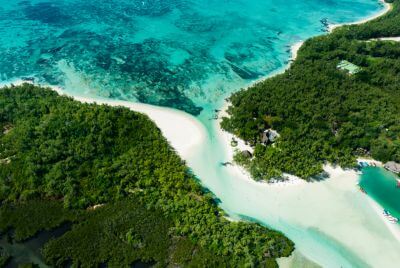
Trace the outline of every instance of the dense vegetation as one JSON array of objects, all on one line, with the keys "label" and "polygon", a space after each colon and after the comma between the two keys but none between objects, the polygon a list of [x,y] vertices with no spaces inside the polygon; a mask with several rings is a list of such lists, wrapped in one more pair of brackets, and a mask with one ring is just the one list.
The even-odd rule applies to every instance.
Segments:
[{"label": "dense vegetation", "polygon": [[121,107],[115,108],[90,104],[83,104],[66,97],[61,97],[51,90],[26,84],[18,87],[0,89],[0,231],[5,232],[12,228],[15,232],[14,240],[26,240],[42,230],[51,229],[66,222],[72,223],[71,230],[45,244],[43,254],[47,263],[58,267],[70,261],[76,266],[91,267],[106,263],[113,267],[126,267],[138,260],[154,262],[158,265],[229,266],[259,265],[272,267],[276,265],[275,258],[289,255],[293,249],[293,244],[281,234],[256,224],[227,221],[209,193],[205,194],[194,177],[161,134],[160,130],[145,116]]},{"label": "dense vegetation", "polygon": [[[370,156],[382,161],[400,161],[400,43],[391,41],[375,41],[370,39],[381,37],[400,37],[400,1],[394,0],[392,11],[377,19],[361,25],[345,26],[337,29],[331,34],[313,38],[305,42],[299,52],[296,60],[286,72],[259,83],[247,90],[243,90],[230,97],[231,105],[228,111],[230,117],[223,120],[222,127],[247,141],[255,147],[254,157],[250,158],[239,154],[235,160],[248,168],[255,179],[264,180],[281,176],[284,172],[294,174],[306,179],[321,173],[323,164],[328,162],[345,167],[353,167],[357,156]],[[276,144],[267,146],[261,145],[261,132],[268,128],[273,128],[282,134]],[[336,67],[343,59],[361,67],[361,71],[352,75]]]},{"label": "dense vegetation", "polygon": [[[0,230],[7,230],[9,226],[14,226],[14,232],[13,237],[15,241],[23,241],[35,235],[38,230],[50,230],[62,224],[62,223],[74,221],[78,219],[79,213],[78,211],[67,210],[63,208],[62,202],[52,201],[54,202],[46,201],[46,202],[34,200],[27,203],[21,203],[16,206],[13,204],[4,204],[0,209]],[[37,215],[41,215],[41,217],[37,217]]]},{"label": "dense vegetation", "polygon": [[2,267],[6,265],[7,264],[10,257],[7,253],[0,251],[0,267]]}]

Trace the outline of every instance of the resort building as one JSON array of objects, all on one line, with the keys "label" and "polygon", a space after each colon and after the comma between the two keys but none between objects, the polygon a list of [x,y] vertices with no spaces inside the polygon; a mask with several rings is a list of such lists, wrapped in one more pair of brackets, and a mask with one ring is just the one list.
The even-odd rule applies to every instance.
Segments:
[{"label": "resort building", "polygon": [[361,69],[361,68],[354,64],[348,61],[344,60],[342,60],[337,66],[338,69],[341,70],[348,72],[348,74],[352,75],[358,73]]},{"label": "resort building", "polygon": [[400,174],[400,164],[392,161],[388,162],[383,166],[386,168],[386,169],[397,174]]},{"label": "resort building", "polygon": [[272,129],[267,129],[262,133],[261,142],[264,144],[273,143],[277,140],[276,139],[280,137],[279,133],[276,131]]}]

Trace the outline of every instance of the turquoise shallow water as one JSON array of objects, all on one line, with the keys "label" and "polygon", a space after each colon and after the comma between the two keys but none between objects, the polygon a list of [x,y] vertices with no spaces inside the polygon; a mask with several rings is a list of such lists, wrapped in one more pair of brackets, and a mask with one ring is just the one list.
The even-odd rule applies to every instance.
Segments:
[{"label": "turquoise shallow water", "polygon": [[372,167],[368,167],[363,169],[363,173],[360,180],[360,186],[364,188],[368,194],[370,196],[379,203],[382,207],[390,212],[394,216],[400,219],[400,188],[397,188],[397,180],[400,177],[392,173],[381,168]]},{"label": "turquoise shallow water", "polygon": [[284,66],[288,63],[290,45],[296,42],[325,31],[324,22],[340,23],[356,20],[376,12],[379,7],[376,0],[288,0],[282,1],[262,0],[101,0],[0,0],[0,81],[25,76],[35,76],[38,82],[65,86],[68,91],[142,102],[176,108],[198,115],[202,109],[217,107],[220,101],[239,88]]},{"label": "turquoise shallow water", "polygon": [[290,56],[290,46],[298,41],[323,33],[326,29],[325,22],[336,23],[351,22],[371,15],[383,7],[375,0],[290,0],[282,1],[260,0],[90,0],[14,1],[0,0],[0,83],[23,77],[34,77],[36,82],[63,86],[69,94],[96,96],[135,101],[177,108],[195,115],[205,126],[208,133],[207,139],[200,152],[187,161],[205,187],[209,188],[221,201],[221,206],[233,217],[251,219],[280,230],[294,240],[299,250],[307,250],[307,256],[326,267],[365,267],[365,262],[350,249],[344,246],[334,237],[330,237],[318,230],[269,215],[264,210],[267,205],[263,193],[243,182],[235,181],[219,163],[229,160],[216,133],[215,121],[210,120],[229,94],[286,66]]}]

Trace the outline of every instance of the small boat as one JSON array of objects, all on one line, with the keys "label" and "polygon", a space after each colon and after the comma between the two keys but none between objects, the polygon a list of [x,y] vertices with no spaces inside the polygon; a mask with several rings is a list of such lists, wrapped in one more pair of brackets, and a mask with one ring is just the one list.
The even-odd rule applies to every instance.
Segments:
[{"label": "small boat", "polygon": [[363,193],[367,194],[366,190],[362,187],[360,185],[359,188],[362,193]]},{"label": "small boat", "polygon": [[390,215],[390,212],[385,209],[383,211],[384,216],[385,215]]},{"label": "small boat", "polygon": [[397,188],[400,188],[400,179],[397,179]]},{"label": "small boat", "polygon": [[391,222],[394,223],[398,223],[399,221],[399,219],[391,215],[390,212],[384,209],[383,213],[386,218]]},{"label": "small boat", "polygon": [[360,161],[358,164],[360,168],[363,168],[367,166],[365,162]]}]

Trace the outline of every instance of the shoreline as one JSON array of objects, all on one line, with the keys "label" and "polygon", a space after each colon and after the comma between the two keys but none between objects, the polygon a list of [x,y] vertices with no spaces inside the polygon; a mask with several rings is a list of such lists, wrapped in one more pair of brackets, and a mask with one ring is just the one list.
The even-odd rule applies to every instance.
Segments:
[{"label": "shoreline", "polygon": [[[222,121],[222,117],[229,117],[227,110],[231,104],[226,99],[223,104],[220,108],[220,112],[218,115],[218,117],[216,129],[219,136],[222,137],[226,144],[229,144],[225,141],[228,139],[231,140],[232,138],[238,141],[238,148],[252,152],[254,150],[249,146],[244,146],[240,144],[245,144],[245,142],[236,136],[224,130],[220,127],[220,122]],[[262,82],[268,79],[286,71],[297,58],[298,52],[304,43],[306,41],[299,41],[290,46],[291,58],[289,64],[283,68],[266,76],[255,81],[248,86],[244,88],[246,90],[258,83]],[[352,23],[332,24],[328,26],[329,34],[336,28],[346,25],[356,25],[365,23],[373,20],[386,14],[392,10],[392,4],[384,2],[386,0],[378,0],[383,5],[384,9],[368,17]],[[358,162],[362,161],[372,163],[375,165],[384,166],[381,162],[371,159],[360,158],[356,160]],[[230,146],[224,146],[228,149],[227,153],[230,158],[233,158],[234,153],[234,149]],[[400,41],[400,37],[389,37],[385,40],[393,40]],[[284,174],[289,176],[293,179],[303,180],[295,176],[288,174]],[[246,170],[245,172],[249,175]],[[249,179],[254,181],[252,178]]]},{"label": "shoreline", "polygon": [[367,40],[370,41],[389,41],[400,42],[400,37],[384,37],[380,38]]},{"label": "shoreline", "polygon": [[[291,46],[291,60],[292,62],[295,61],[298,55],[298,52],[304,43],[304,41],[300,41],[296,43]],[[291,64],[288,64],[288,68],[289,68]]]},{"label": "shoreline", "polygon": [[[270,200],[283,203],[297,200],[292,198],[292,194],[298,194],[297,198],[305,198],[299,206],[305,212],[312,209],[306,207],[311,204],[317,207],[322,214],[318,217],[309,211],[310,219],[306,219],[308,214],[301,215],[286,215],[282,212],[282,216],[297,223],[295,216],[301,216],[305,218],[301,222],[302,226],[306,228],[318,226],[325,233],[332,235],[338,234],[338,240],[344,244],[349,245],[350,238],[347,240],[346,236],[353,235],[347,231],[360,225],[356,220],[351,220],[347,227],[347,220],[343,222],[336,222],[341,229],[336,230],[335,222],[329,223],[332,218],[329,213],[325,212],[325,206],[334,206],[335,198],[339,197],[332,193],[350,193],[354,195],[358,198],[364,199],[358,192],[354,182],[358,176],[354,171],[332,168],[330,178],[320,183],[308,183],[302,179],[294,178],[292,183],[278,182],[273,184],[258,182],[255,181],[243,170],[237,165],[226,167],[232,175],[232,179],[243,179],[248,184],[252,184],[263,194],[270,194],[275,193],[276,200]],[[180,111],[156,106],[135,103],[127,101],[116,101],[109,99],[103,99],[99,97],[84,97],[67,95],[79,101],[83,102],[103,104],[107,104],[111,106],[124,106],[134,111],[146,114],[153,120],[173,147],[184,160],[186,160],[193,156],[206,141],[207,137],[203,124],[200,123],[198,119]],[[218,139],[227,141],[222,146],[228,145],[226,154],[230,155],[233,149],[230,145],[229,133],[222,130],[219,124],[220,119],[215,121],[217,125],[216,131]],[[249,87],[253,86],[254,84],[265,80],[290,68],[290,63],[288,65],[253,83]],[[304,42],[300,41],[291,46],[292,56],[292,60],[296,59],[298,51]],[[319,204],[313,204],[313,198],[312,194],[319,195],[321,199]],[[364,232],[366,228],[362,228],[354,231],[360,235],[355,237],[361,238],[361,234],[369,234]],[[65,95],[65,91],[58,87],[51,87],[61,95]],[[346,216],[361,216],[357,214],[352,215],[350,208]],[[219,135],[219,130],[229,134],[228,136]],[[382,216],[378,209],[370,212],[378,213],[379,217]],[[328,193],[330,198],[324,199],[324,193]],[[375,201],[370,200],[374,205],[379,206]],[[176,122],[177,118],[181,118],[182,115],[182,121]],[[223,107],[229,105],[228,101],[224,103]],[[246,148],[244,142],[240,148]],[[220,111],[227,112],[225,108]],[[360,246],[361,244],[357,242],[356,245]],[[295,185],[299,187],[288,187]],[[299,249],[304,248],[302,244]],[[273,203],[269,207],[274,207]],[[395,239],[400,239],[396,235]],[[327,218],[323,218],[324,214]],[[302,197],[307,192],[306,196]]]},{"label": "shoreline", "polygon": [[[107,105],[114,107],[119,106],[125,107],[133,111],[144,114],[150,118],[156,125],[173,148],[183,160],[187,159],[198,150],[198,147],[205,142],[207,134],[202,124],[193,116],[182,111],[169,108],[134,102],[97,97],[70,95],[59,86],[43,85],[39,85],[41,86],[50,88],[56,92],[61,96],[65,96],[70,97],[79,102],[92,104]],[[37,85],[39,84],[21,80],[13,80],[15,81],[0,84],[0,87],[13,85],[17,86],[26,83]]]},{"label": "shoreline", "polygon": [[400,224],[398,223],[393,223],[389,222],[387,218],[383,215],[384,208],[371,197],[368,195],[366,195],[368,202],[371,208],[378,214],[380,219],[382,220],[389,230],[398,241],[400,242]]},{"label": "shoreline", "polygon": [[[246,143],[234,135],[224,130],[220,127],[220,123],[223,117],[228,117],[227,110],[230,105],[229,101],[225,101],[221,107],[217,122],[215,126],[217,134],[222,142],[224,142],[224,147],[229,158],[228,161],[232,161],[233,165],[226,167],[233,176],[241,179],[262,189],[283,188],[291,189],[290,186],[304,185],[306,187],[313,183],[311,183],[292,175],[288,174],[284,174],[288,179],[284,181],[272,182],[258,182],[253,179],[245,168],[233,163],[233,156],[236,150],[230,144],[230,140],[233,138],[238,141],[237,149],[253,151],[248,149],[251,146],[242,146]],[[400,242],[400,226],[396,226],[387,221],[387,220],[382,214],[383,208],[374,200],[369,196],[367,196],[369,206],[384,223],[386,227],[397,241]],[[329,34],[336,28],[346,25],[355,25],[362,24],[382,16],[392,10],[392,5],[382,0],[380,0],[384,7],[380,12],[366,18],[353,23],[333,24],[328,26]],[[299,41],[291,46],[291,58],[290,62],[286,67],[256,81],[244,89],[246,90],[251,87],[282,72],[286,71],[297,58],[299,50],[304,43],[304,41]],[[324,169],[329,175],[327,180],[331,181],[336,177],[340,176],[351,177],[357,176],[357,181],[359,180],[359,176],[355,170],[345,170],[341,168],[333,168],[330,164],[324,165]],[[358,158],[356,162],[365,162],[372,166],[383,167],[383,163],[374,159]],[[380,40],[400,41],[400,37],[388,37],[386,38],[381,38]],[[352,188],[356,189],[356,182]]]},{"label": "shoreline", "polygon": [[358,25],[363,24],[378,18],[384,15],[393,9],[392,4],[385,2],[385,0],[379,0],[379,1],[383,6],[384,8],[380,11],[370,16],[360,20],[353,22],[349,23],[329,24],[328,27],[328,33],[330,33],[337,28],[342,26],[349,25]]},{"label": "shoreline", "polygon": [[[305,41],[300,40],[290,45],[290,55],[289,62],[287,65],[280,68],[273,72],[250,83],[242,89],[247,90],[255,85],[279,74],[283,73],[290,68],[291,64],[297,59],[298,53]],[[356,25],[363,24],[378,18],[386,14],[391,11],[393,7],[391,3],[386,3],[385,0],[378,0],[378,2],[382,4],[384,8],[380,11],[370,16],[355,22],[346,23],[330,24],[328,26],[328,30],[327,34],[332,33],[334,29],[347,25]],[[393,41],[400,42],[400,37],[386,37],[384,38],[380,38],[377,40],[388,41]],[[224,101],[220,108],[221,111],[225,111],[226,107],[226,101]]]},{"label": "shoreline", "polygon": [[362,162],[366,163],[370,166],[379,167],[383,168],[384,166],[384,164],[380,161],[370,158],[366,158],[360,157],[361,158],[357,158],[357,162],[358,164]]},{"label": "shoreline", "polygon": [[[280,230],[296,243],[296,249],[306,258],[313,262],[321,264],[325,267],[338,267],[338,263],[347,267],[351,267],[352,262],[359,263],[360,258],[375,267],[391,267],[384,264],[398,262],[400,257],[397,253],[400,248],[400,226],[394,225],[387,221],[382,214],[382,210],[373,208],[374,201],[357,188],[359,176],[356,170],[346,170],[328,165],[323,167],[330,175],[329,179],[313,183],[303,181],[298,185],[260,183],[250,179],[244,173],[236,173],[238,169],[230,166],[225,168],[232,172],[232,176],[226,180],[236,180],[237,187],[250,190],[245,194],[250,206],[255,205],[256,209],[252,214],[264,218],[271,228]],[[376,257],[383,250],[388,251],[385,257]],[[258,206],[258,202],[263,203],[262,207]],[[286,257],[279,260],[285,262]],[[235,205],[241,207],[240,203]]]},{"label": "shoreline", "polygon": [[175,149],[179,156],[184,160],[188,158],[196,152],[198,146],[204,143],[207,134],[202,124],[194,117],[181,111],[168,108],[133,102],[85,97],[72,96],[56,90],[59,95],[63,95],[71,97],[76,100],[81,102],[103,104],[111,106],[122,106],[130,109],[130,110],[144,114],[150,118],[161,131],[163,135],[168,141],[173,149]]},{"label": "shoreline", "polygon": [[[288,174],[283,174],[286,179],[274,182],[256,181],[252,178],[248,171],[243,167],[239,165],[234,163],[233,158],[236,150],[243,151],[248,151],[253,153],[254,149],[250,146],[246,145],[244,141],[233,134],[226,131],[221,128],[220,125],[222,118],[228,115],[226,111],[230,103],[226,102],[222,108],[214,125],[219,139],[223,144],[225,151],[226,157],[228,157],[228,162],[233,164],[225,168],[235,177],[239,177],[244,180],[259,187],[282,187],[303,184],[307,183],[305,180],[301,179],[296,176]],[[236,147],[232,147],[230,143],[232,139],[236,140],[238,144]]]}]

